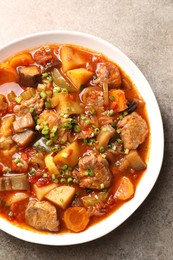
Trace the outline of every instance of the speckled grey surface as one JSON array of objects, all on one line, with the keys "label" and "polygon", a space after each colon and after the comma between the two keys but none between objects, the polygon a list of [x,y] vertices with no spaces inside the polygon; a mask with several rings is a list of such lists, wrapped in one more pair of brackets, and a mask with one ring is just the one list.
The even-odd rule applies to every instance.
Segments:
[{"label": "speckled grey surface", "polygon": [[37,245],[21,241],[1,231],[0,234],[0,260],[15,260],[62,259],[76,259],[129,260],[173,260],[173,0],[85,0],[81,1],[77,0],[68,0],[64,1],[56,0],[0,0],[0,44],[2,44],[26,34],[39,31],[59,29],[75,30],[93,34],[109,41],[128,55],[142,71],[150,83],[159,103],[163,119],[165,134],[165,153],[163,166],[158,180],[154,188],[146,200],[140,207],[126,222],[106,236],[95,241],[80,245],[65,247],[56,247]]}]

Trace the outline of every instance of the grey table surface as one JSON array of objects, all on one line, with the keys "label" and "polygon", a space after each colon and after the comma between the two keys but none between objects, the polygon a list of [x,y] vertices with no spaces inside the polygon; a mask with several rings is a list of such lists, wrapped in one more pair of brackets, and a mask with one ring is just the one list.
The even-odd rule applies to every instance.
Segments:
[{"label": "grey table surface", "polygon": [[28,34],[40,31],[61,29],[81,31],[101,37],[110,42],[119,48],[132,59],[145,75],[151,85],[159,104],[163,120],[165,135],[165,153],[163,165],[157,182],[150,194],[145,201],[129,219],[115,230],[100,239],[84,244],[66,247],[55,247],[38,245],[22,241],[7,234],[0,230],[0,260],[12,260],[63,259],[88,259],[151,260],[173,260],[173,162],[173,101],[173,0],[85,0],[81,1],[77,0],[68,0],[64,1],[56,0],[0,0],[0,44],[3,44],[18,37]]}]

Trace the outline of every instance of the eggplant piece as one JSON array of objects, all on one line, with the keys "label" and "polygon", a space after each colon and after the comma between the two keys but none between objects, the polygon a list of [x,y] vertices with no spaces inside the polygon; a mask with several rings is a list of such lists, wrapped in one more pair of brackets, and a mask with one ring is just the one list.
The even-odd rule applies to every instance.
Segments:
[{"label": "eggplant piece", "polygon": [[136,150],[133,150],[129,152],[130,153],[126,155],[120,162],[119,170],[122,171],[124,171],[131,168],[136,171],[144,170],[146,168],[146,164],[142,159]]},{"label": "eggplant piece", "polygon": [[27,113],[27,114],[22,117],[21,117],[17,120],[13,122],[13,126],[15,134],[16,133],[23,132],[25,129],[34,127],[34,121],[30,113]]},{"label": "eggplant piece", "polygon": [[32,143],[32,141],[34,137],[34,131],[30,130],[27,130],[21,133],[16,134],[11,138],[18,144],[16,145],[23,146],[28,145],[31,141]]},{"label": "eggplant piece", "polygon": [[0,191],[4,191],[21,190],[28,190],[30,187],[27,177],[27,175],[21,174],[12,174],[14,175],[0,177]]},{"label": "eggplant piece", "polygon": [[27,87],[37,87],[38,83],[41,83],[42,81],[42,74],[40,72],[38,67],[34,65],[31,66],[23,67],[19,69],[19,83],[24,86]]}]

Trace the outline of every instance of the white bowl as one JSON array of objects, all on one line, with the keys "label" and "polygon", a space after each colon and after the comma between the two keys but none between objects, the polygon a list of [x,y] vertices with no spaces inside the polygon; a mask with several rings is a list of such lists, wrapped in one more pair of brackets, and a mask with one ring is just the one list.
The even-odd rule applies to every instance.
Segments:
[{"label": "white bowl", "polygon": [[134,198],[127,202],[121,207],[107,218],[95,225],[90,227],[85,231],[80,233],[48,234],[43,234],[23,229],[15,226],[4,219],[0,218],[0,228],[7,233],[23,240],[39,244],[54,245],[69,245],[82,243],[96,239],[108,233],[117,227],[127,219],[141,204],[145,199],[153,187],[158,177],[162,163],[163,157],[164,145],[163,126],[160,111],[155,97],[148,82],[140,71],[130,59],[118,49],[111,44],[101,39],[91,35],[78,32],[66,31],[53,31],[47,32],[39,33],[22,38],[0,47],[0,61],[14,54],[19,51],[32,48],[47,43],[70,43],[86,47],[102,53],[119,65],[133,81],[145,101],[150,124],[151,138],[151,145],[148,166],[146,171],[138,184]]}]

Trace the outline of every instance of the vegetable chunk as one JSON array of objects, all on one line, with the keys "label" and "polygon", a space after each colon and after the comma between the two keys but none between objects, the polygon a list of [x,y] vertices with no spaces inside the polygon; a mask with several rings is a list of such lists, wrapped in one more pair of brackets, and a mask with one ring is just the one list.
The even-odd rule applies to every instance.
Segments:
[{"label": "vegetable chunk", "polygon": [[83,207],[71,207],[67,209],[64,214],[64,221],[66,225],[66,227],[72,231],[76,232],[80,232],[84,230],[87,226],[89,222],[89,216],[88,216],[85,208]]},{"label": "vegetable chunk", "polygon": [[34,184],[33,187],[33,191],[34,191],[36,195],[39,200],[42,200],[45,195],[53,189],[57,187],[58,186],[54,183],[44,186],[40,187],[38,187],[37,184]]},{"label": "vegetable chunk", "polygon": [[114,196],[119,199],[122,200],[126,200],[130,198],[134,195],[134,188],[133,184],[130,179],[124,176],[125,177],[122,177],[118,188]]},{"label": "vegetable chunk", "polygon": [[53,160],[52,154],[53,153],[49,154],[45,157],[45,163],[48,170],[50,174],[54,174],[59,175],[59,171],[56,166]]},{"label": "vegetable chunk", "polygon": [[71,167],[73,168],[78,162],[79,158],[81,155],[80,149],[79,145],[77,141],[76,141],[72,143],[64,149],[59,152],[53,159],[55,164],[57,164],[59,162],[65,164],[66,164]]},{"label": "vegetable chunk", "polygon": [[74,187],[66,186],[61,186],[53,189],[45,195],[45,198],[49,200],[58,206],[64,209],[69,205],[73,198],[75,193],[75,189]]},{"label": "vegetable chunk", "polygon": [[85,65],[86,62],[84,58],[80,56],[80,54],[75,50],[70,47],[66,46],[63,46],[61,49],[60,54],[62,62],[62,67],[64,72],[69,71],[67,70],[73,69],[77,67],[81,67],[81,66]]},{"label": "vegetable chunk", "polygon": [[94,74],[86,69],[82,68],[77,68],[79,69],[69,70],[67,73],[67,75],[70,80],[75,87],[79,90],[80,90],[81,86],[86,83],[92,78],[93,75]]}]

